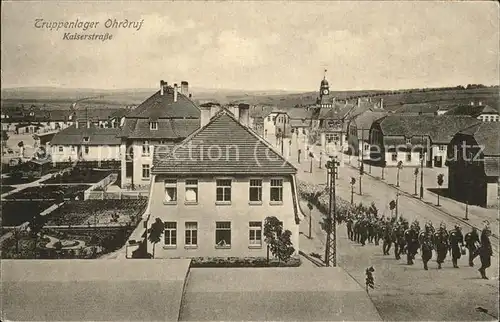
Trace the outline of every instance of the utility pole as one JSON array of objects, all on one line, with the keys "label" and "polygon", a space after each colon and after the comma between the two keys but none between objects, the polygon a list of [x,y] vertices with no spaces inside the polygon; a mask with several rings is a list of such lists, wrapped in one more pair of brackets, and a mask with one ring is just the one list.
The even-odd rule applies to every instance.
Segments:
[{"label": "utility pole", "polygon": [[319,165],[319,169],[323,168],[321,167],[322,159],[322,151],[320,151]]},{"label": "utility pole", "polygon": [[[420,179],[421,183],[420,190],[420,199],[423,199],[424,189],[423,184],[424,186],[423,168],[424,170],[424,160],[425,156],[424,152],[424,148],[422,146],[421,164]],[[424,141],[424,137],[422,134],[422,142]]]},{"label": "utility pole", "polygon": [[325,253],[325,258],[326,266],[330,266],[337,267],[336,258],[336,202],[335,179],[335,174],[340,163],[336,160],[332,160],[327,162],[327,170],[329,170],[330,177],[330,181],[329,190],[330,196],[328,220],[327,229],[327,237]]}]

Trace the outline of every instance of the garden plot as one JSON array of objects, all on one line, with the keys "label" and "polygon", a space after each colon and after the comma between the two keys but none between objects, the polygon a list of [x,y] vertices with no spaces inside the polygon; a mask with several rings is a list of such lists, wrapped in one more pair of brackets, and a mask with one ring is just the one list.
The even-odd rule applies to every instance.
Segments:
[{"label": "garden plot", "polygon": [[135,200],[99,200],[71,201],[67,202],[61,207],[51,213],[47,225],[52,226],[79,225],[126,224],[135,224],[145,208],[147,204],[147,200],[141,199]]},{"label": "garden plot", "polygon": [[29,221],[36,215],[39,214],[48,208],[53,205],[54,202],[46,201],[7,201],[2,203],[1,211],[2,226],[17,226]]}]

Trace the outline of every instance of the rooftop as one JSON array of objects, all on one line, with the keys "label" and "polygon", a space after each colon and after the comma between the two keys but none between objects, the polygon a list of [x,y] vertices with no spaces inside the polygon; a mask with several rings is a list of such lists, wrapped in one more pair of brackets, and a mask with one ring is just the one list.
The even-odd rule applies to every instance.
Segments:
[{"label": "rooftop", "polygon": [[[86,127],[77,127],[73,125],[55,134],[51,141],[51,145],[118,145],[122,142],[118,136],[120,129],[112,128]],[[88,141],[83,138],[89,137]]]},{"label": "rooftop", "polygon": [[482,114],[499,114],[499,111],[487,105],[460,105],[450,109],[445,113],[448,115],[467,115],[475,118]]},{"label": "rooftop", "polygon": [[191,135],[172,150],[167,148],[163,149],[161,146],[155,147],[152,173],[174,173],[179,174],[184,173],[205,173],[210,174],[220,173],[243,174],[252,173],[283,174],[295,174],[297,170],[267,143],[250,129],[237,121],[228,111],[224,109],[211,119],[209,123]]},{"label": "rooftop", "polygon": [[395,111],[395,113],[408,114],[436,114],[440,107],[437,105],[432,104],[428,103],[416,103],[414,104],[403,104],[400,108]]},{"label": "rooftop", "polygon": [[481,122],[474,125],[464,129],[459,132],[461,134],[469,135],[474,137],[475,141],[484,148],[482,153],[486,156],[500,156],[500,122]]},{"label": "rooftop", "polygon": [[449,143],[455,134],[461,130],[480,122],[476,119],[462,116],[453,116],[443,115],[439,116],[429,115],[411,115],[391,114],[375,122],[380,124],[384,136],[403,136],[407,138],[417,136],[429,136],[433,143]]}]

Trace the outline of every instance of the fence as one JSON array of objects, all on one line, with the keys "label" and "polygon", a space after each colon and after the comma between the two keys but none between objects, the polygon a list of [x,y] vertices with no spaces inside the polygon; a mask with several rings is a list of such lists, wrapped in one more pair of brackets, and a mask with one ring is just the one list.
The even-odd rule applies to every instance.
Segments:
[{"label": "fence", "polygon": [[85,200],[90,200],[95,199],[101,200],[108,199],[147,199],[149,195],[149,191],[118,191],[114,192],[96,191],[91,191],[87,190],[85,193]]}]

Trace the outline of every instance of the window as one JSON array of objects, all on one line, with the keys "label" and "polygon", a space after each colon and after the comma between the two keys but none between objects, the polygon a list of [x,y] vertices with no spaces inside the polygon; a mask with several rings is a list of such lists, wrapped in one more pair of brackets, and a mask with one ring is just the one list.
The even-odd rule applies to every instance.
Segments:
[{"label": "window", "polygon": [[439,148],[440,151],[445,151],[446,149],[446,145],[440,145]]},{"label": "window", "polygon": [[197,223],[195,222],[186,222],[185,225],[185,245],[188,246],[197,246]]},{"label": "window", "polygon": [[306,129],[304,129],[302,131],[304,136],[305,134],[306,136]]},{"label": "window", "polygon": [[364,150],[367,151],[369,150],[369,144],[364,144]]},{"label": "window", "polygon": [[188,202],[197,203],[198,201],[198,180],[194,179],[190,179],[185,181],[185,201]]},{"label": "window", "polygon": [[84,149],[85,153],[85,154],[89,154],[89,147],[87,146],[86,145]]},{"label": "window", "polygon": [[276,122],[276,116],[273,116],[272,120],[274,121],[272,122]]},{"label": "window", "polygon": [[90,138],[88,137],[84,137],[83,140],[85,142],[89,142]]},{"label": "window", "polygon": [[168,203],[176,203],[177,199],[177,180],[175,179],[167,179],[164,181],[165,189],[165,199],[164,201]]},{"label": "window", "polygon": [[411,138],[406,138],[406,143],[407,145],[411,144]]},{"label": "window", "polygon": [[166,140],[160,140],[159,143],[160,145],[164,145],[168,143],[167,142]]},{"label": "window", "polygon": [[283,200],[283,180],[281,179],[271,179],[271,183],[270,194],[271,202],[282,202]]},{"label": "window", "polygon": [[58,150],[60,151],[58,152],[63,152],[63,147],[61,146],[59,146]]},{"label": "window", "polygon": [[150,176],[150,165],[148,164],[143,164],[142,167],[142,178],[145,179],[149,178]]},{"label": "window", "polygon": [[397,161],[397,153],[393,152],[395,153],[392,153],[392,161]]},{"label": "window", "polygon": [[407,152],[406,157],[406,161],[410,162],[412,160],[412,156],[411,152]]},{"label": "window", "polygon": [[268,121],[271,121],[271,116],[268,116]]},{"label": "window", "polygon": [[261,247],[262,245],[262,223],[258,221],[256,222],[249,222],[249,245],[252,246],[256,246]]},{"label": "window", "polygon": [[150,130],[157,130],[158,128],[158,122],[150,122]]},{"label": "window", "polygon": [[177,236],[177,223],[175,222],[165,222],[165,228],[164,237],[165,245],[168,246],[176,246]]},{"label": "window", "polygon": [[149,155],[150,153],[150,148],[149,143],[148,141],[144,141],[142,147],[142,154],[145,155]]},{"label": "window", "polygon": [[231,200],[231,180],[229,179],[224,179],[222,180],[216,180],[216,187],[217,185],[216,192],[216,201],[223,202],[230,202]]},{"label": "window", "polygon": [[260,179],[250,179],[249,196],[249,201],[252,202],[262,202],[262,180]]},{"label": "window", "polygon": [[74,152],[75,150],[75,146],[71,146],[71,151]]},{"label": "window", "polygon": [[230,247],[231,243],[231,223],[229,222],[216,222],[216,234],[215,239],[216,247]]},{"label": "window", "polygon": [[301,122],[304,123],[305,123],[305,119],[301,119]]}]

